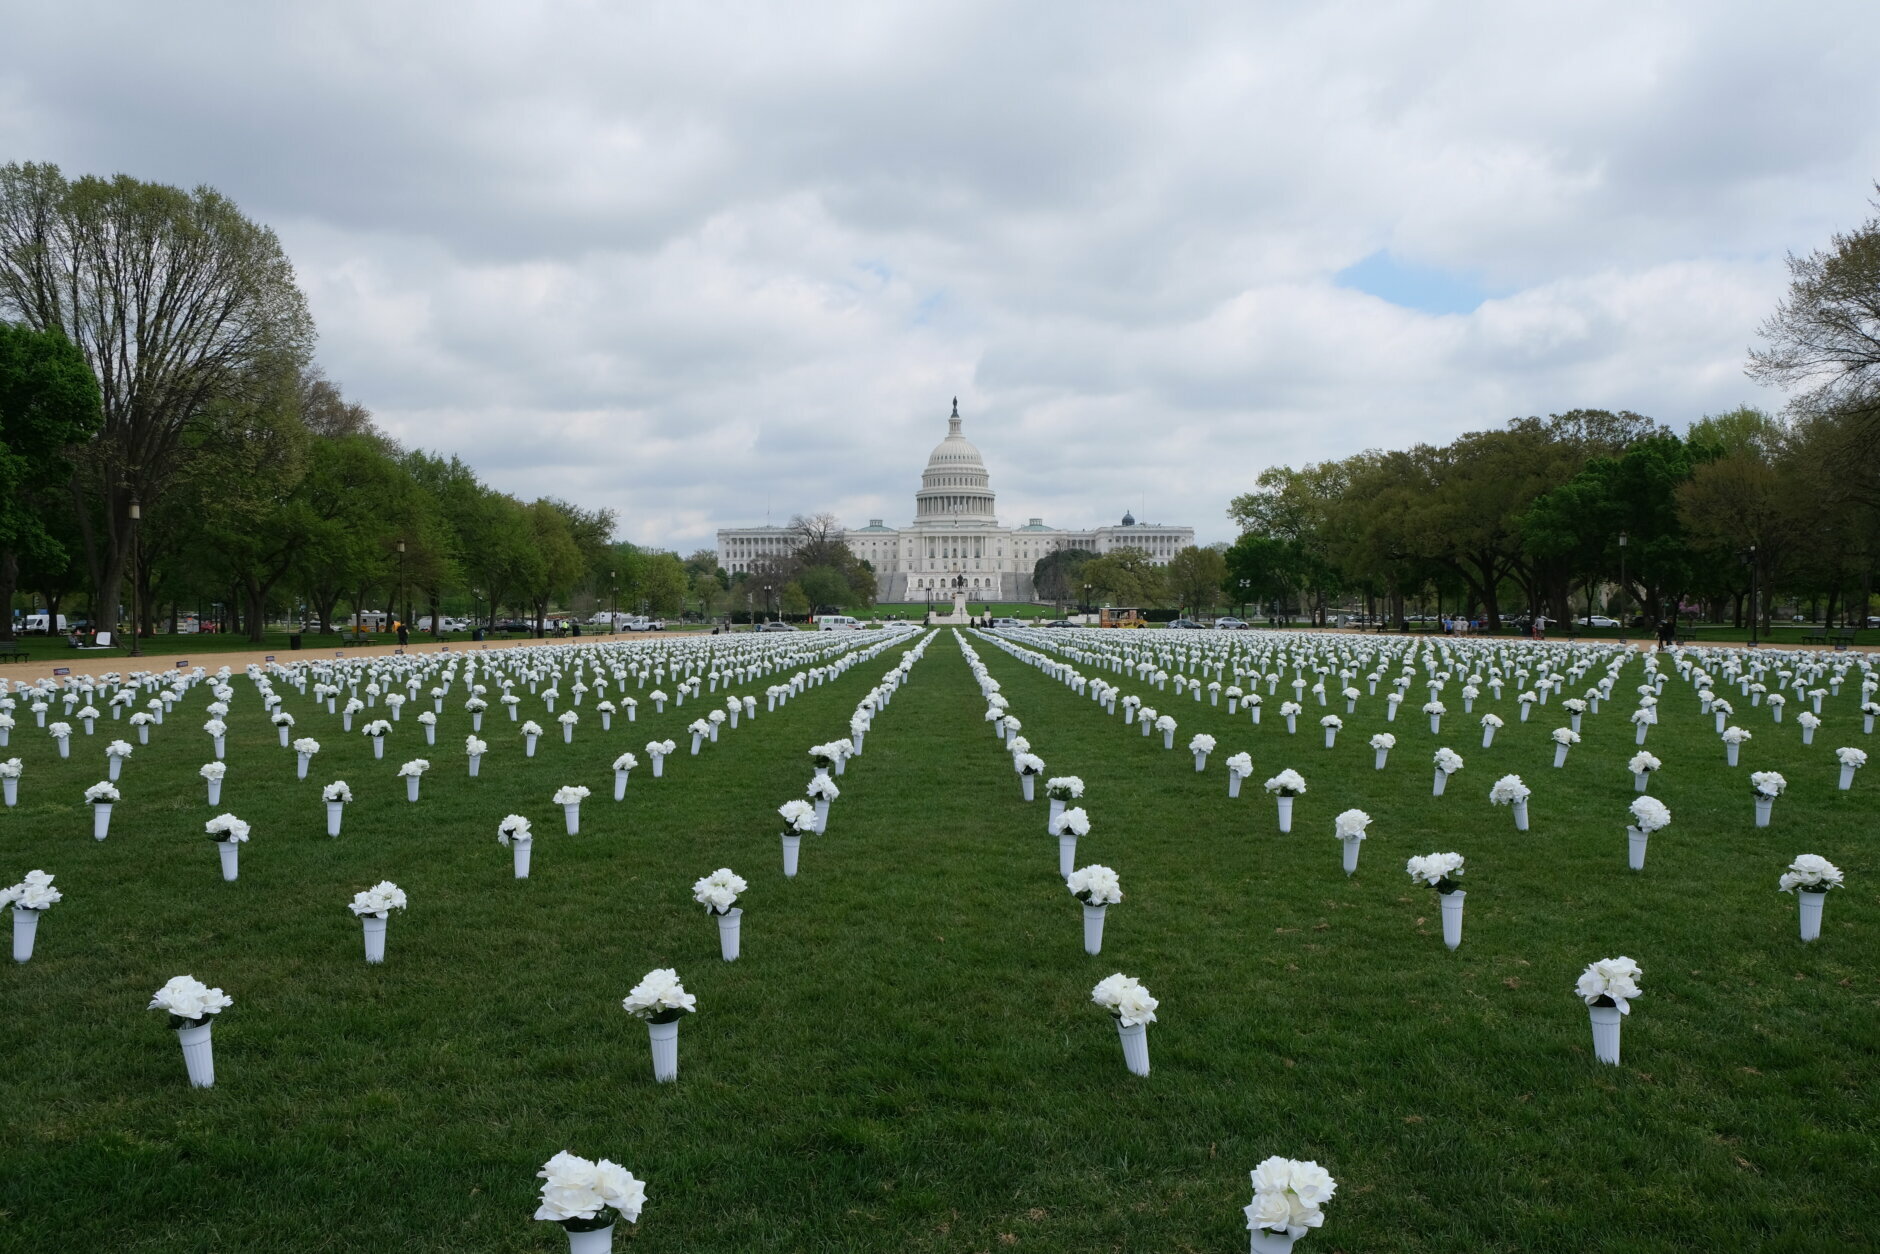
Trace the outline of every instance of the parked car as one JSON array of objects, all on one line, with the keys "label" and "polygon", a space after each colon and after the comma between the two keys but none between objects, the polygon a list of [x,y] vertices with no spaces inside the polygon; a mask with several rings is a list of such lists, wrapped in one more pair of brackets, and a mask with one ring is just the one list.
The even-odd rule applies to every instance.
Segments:
[{"label": "parked car", "polygon": [[1247,629],[1248,625],[1245,621],[1231,617],[1224,617],[1216,620],[1213,627],[1218,630],[1232,630]]},{"label": "parked car", "polygon": [[793,632],[798,630],[790,624],[779,621],[772,621],[759,624],[754,630],[758,632]]},{"label": "parked car", "polygon": [[1602,615],[1591,615],[1581,618],[1581,625],[1598,628],[1615,628],[1621,625],[1618,620]]},{"label": "parked car", "polygon": [[1024,626],[1020,619],[1013,617],[1002,617],[992,619],[992,628],[1018,628]]},{"label": "parked car", "polygon": [[533,624],[512,618],[495,621],[493,630],[500,632],[528,632],[533,630]]},{"label": "parked car", "polygon": [[1179,618],[1171,621],[1167,625],[1167,629],[1196,630],[1204,629],[1200,623],[1189,619]]},{"label": "parked car", "polygon": [[1045,628],[1070,628],[1075,625],[1067,619],[1059,619],[1045,622],[1042,626]]}]

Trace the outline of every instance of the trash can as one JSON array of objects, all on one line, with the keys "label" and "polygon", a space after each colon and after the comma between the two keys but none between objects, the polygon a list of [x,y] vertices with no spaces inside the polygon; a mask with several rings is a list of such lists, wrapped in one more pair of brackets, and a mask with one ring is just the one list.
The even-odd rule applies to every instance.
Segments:
[{"label": "trash can", "polygon": [[289,646],[290,650],[302,650],[302,634],[297,632],[289,634]]}]

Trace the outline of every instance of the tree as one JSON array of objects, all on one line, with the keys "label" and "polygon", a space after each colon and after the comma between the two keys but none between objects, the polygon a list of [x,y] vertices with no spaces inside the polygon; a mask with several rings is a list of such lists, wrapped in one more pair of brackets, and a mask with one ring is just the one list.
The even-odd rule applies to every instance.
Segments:
[{"label": "tree", "polygon": [[699,603],[701,615],[708,619],[712,617],[716,607],[725,594],[714,572],[701,572],[693,577],[692,590]]},{"label": "tree", "polygon": [[1124,546],[1089,562],[1082,569],[1082,577],[1107,604],[1120,607],[1152,606],[1163,600],[1165,588],[1163,574],[1144,550]]},{"label": "tree", "polygon": [[649,612],[663,616],[675,616],[682,613],[688,586],[683,565],[677,555],[669,552],[644,554],[638,590],[641,601]]},{"label": "tree", "polygon": [[1844,476],[1854,479],[1868,504],[1880,504],[1880,215],[1849,231],[1837,231],[1828,247],[1788,259],[1789,292],[1760,327],[1764,347],[1750,350],[1749,375],[1764,383],[1804,389],[1790,403],[1796,415],[1834,415],[1833,435]]},{"label": "tree", "polygon": [[233,203],[206,186],[191,192],[125,177],[66,180],[55,165],[14,163],[0,168],[0,308],[39,330],[60,329],[83,352],[101,391],[103,423],[81,462],[79,519],[100,622],[116,622],[129,542],[131,501],[153,504],[167,491],[187,451],[185,436],[216,401],[239,401],[255,383],[270,388],[282,369],[304,365],[311,348],[313,325],[289,262],[273,232],[243,217]]},{"label": "tree", "polygon": [[1227,574],[1227,563],[1222,553],[1215,549],[1189,546],[1176,553],[1168,563],[1165,574],[1169,589],[1180,605],[1197,615],[1207,615],[1220,599]]},{"label": "tree", "polygon": [[811,606],[807,595],[799,584],[793,581],[785,585],[781,593],[780,603],[782,613],[787,616],[801,616],[809,613]]},{"label": "tree", "polygon": [[796,582],[816,612],[838,612],[852,596],[851,584],[842,571],[830,566],[818,566],[803,570]]},{"label": "tree", "polygon": [[531,539],[531,560],[525,569],[523,586],[529,597],[538,633],[545,630],[548,609],[555,599],[566,596],[569,589],[582,573],[582,560],[566,515],[555,501],[543,498],[524,507]]},{"label": "tree", "polygon": [[1038,560],[1034,565],[1033,578],[1034,593],[1040,598],[1060,604],[1082,601],[1083,568],[1098,555],[1090,550],[1075,548],[1054,550]]},{"label": "tree", "polygon": [[58,330],[38,331],[0,321],[0,615],[0,640],[14,640],[11,610],[22,552],[42,566],[70,561],[71,556],[48,529],[44,521],[54,499],[72,476],[66,449],[91,437],[102,422],[100,391],[80,351]]}]

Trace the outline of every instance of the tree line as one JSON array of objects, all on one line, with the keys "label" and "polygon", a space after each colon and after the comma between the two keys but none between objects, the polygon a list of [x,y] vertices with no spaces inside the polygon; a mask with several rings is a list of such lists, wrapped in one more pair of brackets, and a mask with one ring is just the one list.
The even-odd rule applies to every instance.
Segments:
[{"label": "tree line", "polygon": [[121,624],[129,600],[145,633],[195,607],[219,606],[220,625],[259,641],[272,611],[295,605],[322,631],[367,608],[410,623],[414,608],[433,616],[470,609],[490,625],[507,611],[543,625],[551,607],[571,602],[677,614],[691,587],[679,558],[614,541],[614,514],[547,497],[526,502],[487,486],[459,459],[400,447],[313,364],[314,324],[277,237],[209,187],[186,191],[124,177],[67,179],[54,165],[13,163],[0,168],[0,606],[0,638],[11,638],[14,593],[32,592],[54,615],[82,594],[96,626]]}]

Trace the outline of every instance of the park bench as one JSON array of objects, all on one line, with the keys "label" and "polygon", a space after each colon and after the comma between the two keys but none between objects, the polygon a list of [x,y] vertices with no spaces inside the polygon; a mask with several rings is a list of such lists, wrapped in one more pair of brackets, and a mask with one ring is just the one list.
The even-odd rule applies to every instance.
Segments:
[{"label": "park bench", "polygon": [[342,642],[349,645],[370,645],[375,641],[370,633],[352,632],[345,634],[342,638]]},{"label": "park bench", "polygon": [[1850,647],[1856,643],[1856,630],[1847,630],[1831,633],[1831,640],[1836,648]]},{"label": "park bench", "polygon": [[1805,633],[1802,637],[1802,644],[1819,644],[1826,645],[1829,641],[1826,629]]},{"label": "park bench", "polygon": [[1678,634],[1675,638],[1677,644],[1684,645],[1696,644],[1696,637],[1691,634]]},{"label": "park bench", "polygon": [[22,663],[28,661],[30,655],[25,651],[5,651],[0,653],[0,664],[17,662]]}]

